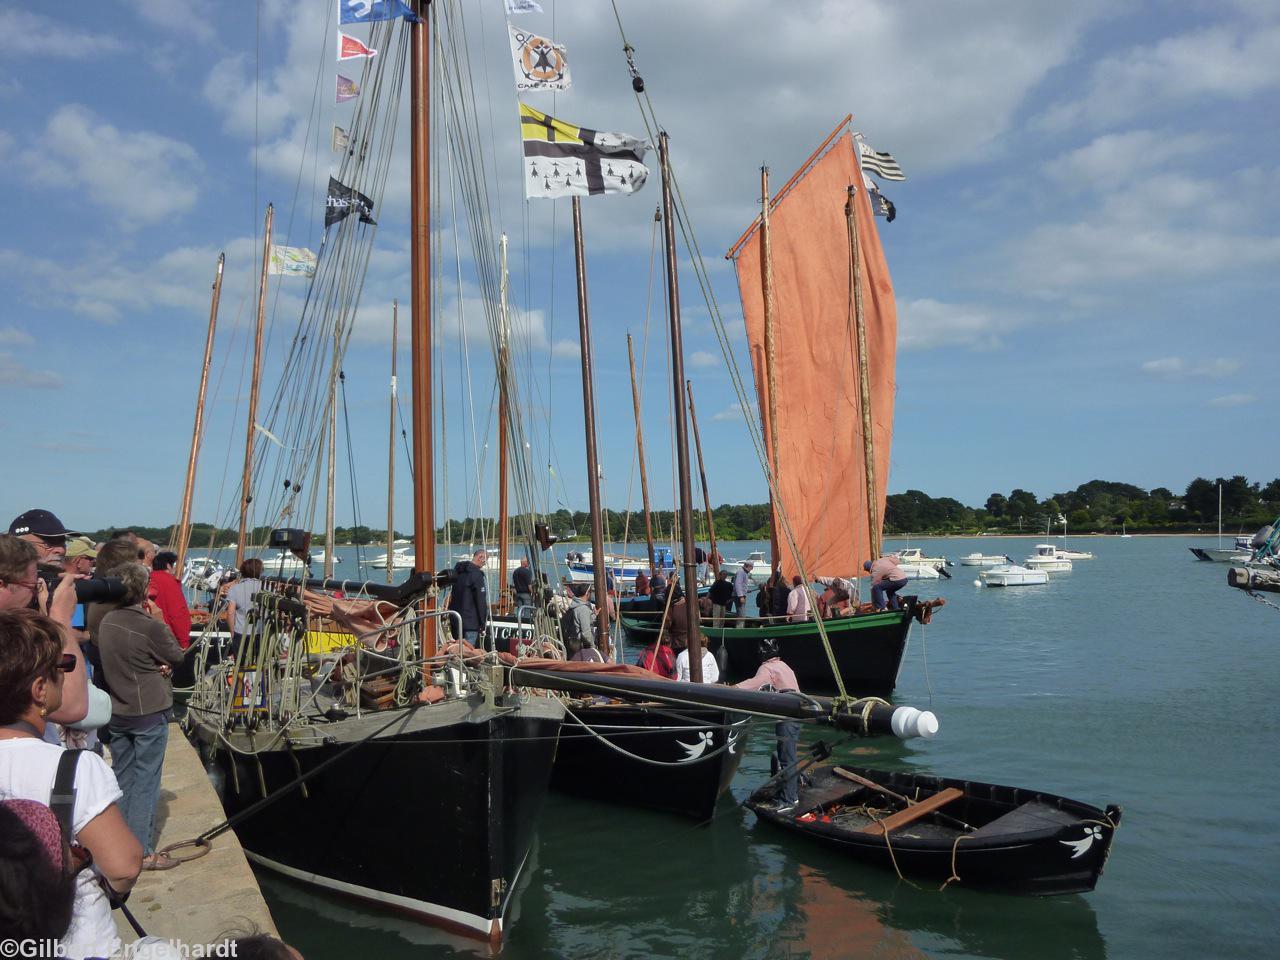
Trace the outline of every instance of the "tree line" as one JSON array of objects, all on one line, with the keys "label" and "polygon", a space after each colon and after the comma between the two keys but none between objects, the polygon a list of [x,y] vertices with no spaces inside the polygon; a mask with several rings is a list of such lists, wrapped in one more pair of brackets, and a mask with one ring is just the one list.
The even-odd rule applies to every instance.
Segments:
[{"label": "tree line", "polygon": [[[883,529],[886,534],[953,534],[1034,532],[1052,527],[1060,533],[1063,517],[1070,533],[1107,533],[1124,529],[1134,532],[1191,532],[1217,525],[1219,485],[1222,492],[1222,521],[1225,530],[1252,530],[1280,515],[1280,477],[1264,484],[1236,475],[1229,478],[1194,478],[1180,494],[1162,486],[1149,490],[1122,482],[1092,480],[1070,491],[1041,498],[1019,487],[1005,493],[993,492],[981,507],[971,507],[949,497],[934,498],[916,489],[887,496]],[[756,504],[722,504],[711,511],[717,540],[761,540],[769,538],[770,514],[768,503]],[[436,530],[438,542],[460,544],[496,541],[496,520],[490,516],[448,520]],[[642,511],[603,510],[604,540],[643,542],[646,535]],[[590,514],[561,508],[540,518],[560,540],[590,541]],[[236,542],[238,530],[199,523],[193,525],[189,551],[224,547]],[[358,525],[334,528],[336,545],[385,544],[386,530]],[[670,509],[650,512],[655,538],[665,541],[678,540],[678,516]],[[126,528],[161,545],[170,543],[173,525],[163,527],[133,526]],[[703,544],[709,540],[706,511],[694,512],[695,537]],[[249,532],[249,544],[266,544],[271,527],[259,526]],[[92,540],[103,541],[119,528],[84,531]],[[311,539],[314,546],[325,546],[323,532]],[[513,519],[511,533],[514,543],[518,527]],[[409,536],[397,531],[396,540]]]}]

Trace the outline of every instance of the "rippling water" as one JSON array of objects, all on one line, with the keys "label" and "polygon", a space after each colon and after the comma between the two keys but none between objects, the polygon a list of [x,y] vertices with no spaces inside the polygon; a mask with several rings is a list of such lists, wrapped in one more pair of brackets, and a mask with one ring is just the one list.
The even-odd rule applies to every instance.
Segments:
[{"label": "rippling water", "polygon": [[[948,599],[930,627],[914,630],[894,701],[935,709],[943,728],[934,742],[852,741],[837,752],[858,762],[1038,788],[1099,805],[1121,803],[1126,812],[1105,874],[1093,894],[1041,900],[911,885],[771,830],[735,803],[768,775],[769,732],[759,731],[712,825],[698,827],[674,818],[551,795],[541,821],[538,847],[524,874],[504,957],[906,958],[919,956],[1041,958],[1264,956],[1280,942],[1280,814],[1267,804],[1274,791],[1280,717],[1280,614],[1225,586],[1226,565],[1195,562],[1186,547],[1213,543],[1210,537],[1067,538],[1066,543],[1097,555],[1042,587],[974,588],[976,568],[952,567],[953,579],[911,584],[916,593]],[[483,947],[311,892],[263,872],[259,875],[282,934],[311,959],[357,956],[384,958],[484,956]],[[1023,558],[1036,539],[926,540],[927,552],[956,558],[975,550]],[[724,554],[745,556],[752,544],[725,544]]]}]

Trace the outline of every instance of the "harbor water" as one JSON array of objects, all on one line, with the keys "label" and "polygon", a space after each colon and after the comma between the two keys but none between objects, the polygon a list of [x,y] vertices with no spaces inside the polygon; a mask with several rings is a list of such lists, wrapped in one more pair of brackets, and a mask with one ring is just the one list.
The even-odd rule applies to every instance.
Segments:
[{"label": "harbor water", "polygon": [[[975,588],[978,568],[953,565],[950,580],[912,582],[907,591],[948,601],[929,627],[914,629],[894,701],[935,710],[942,730],[933,742],[841,741],[835,755],[849,762],[1043,789],[1097,805],[1120,803],[1125,813],[1104,875],[1092,895],[1034,899],[913,883],[854,863],[772,829],[736,803],[768,776],[771,727],[758,726],[731,791],[711,824],[699,826],[659,814],[551,795],[541,817],[538,842],[521,878],[504,958],[851,958],[890,957],[1090,958],[1264,956],[1280,942],[1280,813],[1267,805],[1274,789],[1280,718],[1280,612],[1225,586],[1227,565],[1196,562],[1187,546],[1214,544],[1205,537],[1071,537],[1049,541],[1096,554],[1040,587]],[[487,947],[310,890],[262,871],[258,874],[281,934],[311,960],[359,955],[382,959],[487,956]],[[920,541],[927,555],[1008,554],[1017,561],[1033,552],[1035,537]],[[449,826],[409,818],[385,826],[424,838]],[[726,556],[744,556],[758,544],[732,543],[720,547]],[[345,843],[340,810],[332,832],[317,843]],[[432,860],[428,843],[421,869],[446,872],[449,865]],[[805,733],[833,744],[844,736],[823,728]]]}]

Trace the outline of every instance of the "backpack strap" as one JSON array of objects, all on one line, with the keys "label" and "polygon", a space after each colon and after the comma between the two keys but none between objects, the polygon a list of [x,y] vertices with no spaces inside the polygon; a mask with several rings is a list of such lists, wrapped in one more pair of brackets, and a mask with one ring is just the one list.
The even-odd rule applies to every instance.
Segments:
[{"label": "backpack strap", "polygon": [[75,797],[75,779],[78,760],[83,750],[63,750],[60,757],[50,798],[49,806],[58,821],[65,841],[70,844],[74,838],[73,816]]}]

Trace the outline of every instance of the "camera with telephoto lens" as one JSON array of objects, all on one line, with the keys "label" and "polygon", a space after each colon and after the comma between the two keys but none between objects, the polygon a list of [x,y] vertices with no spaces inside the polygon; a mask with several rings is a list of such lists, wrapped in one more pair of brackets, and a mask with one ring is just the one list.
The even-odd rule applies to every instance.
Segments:
[{"label": "camera with telephoto lens", "polygon": [[[123,600],[126,592],[122,582],[119,577],[97,578],[77,580],[75,584],[77,603],[92,603],[115,602]],[[44,581],[51,597],[57,588],[64,571],[56,567],[38,566],[36,575]]]}]

